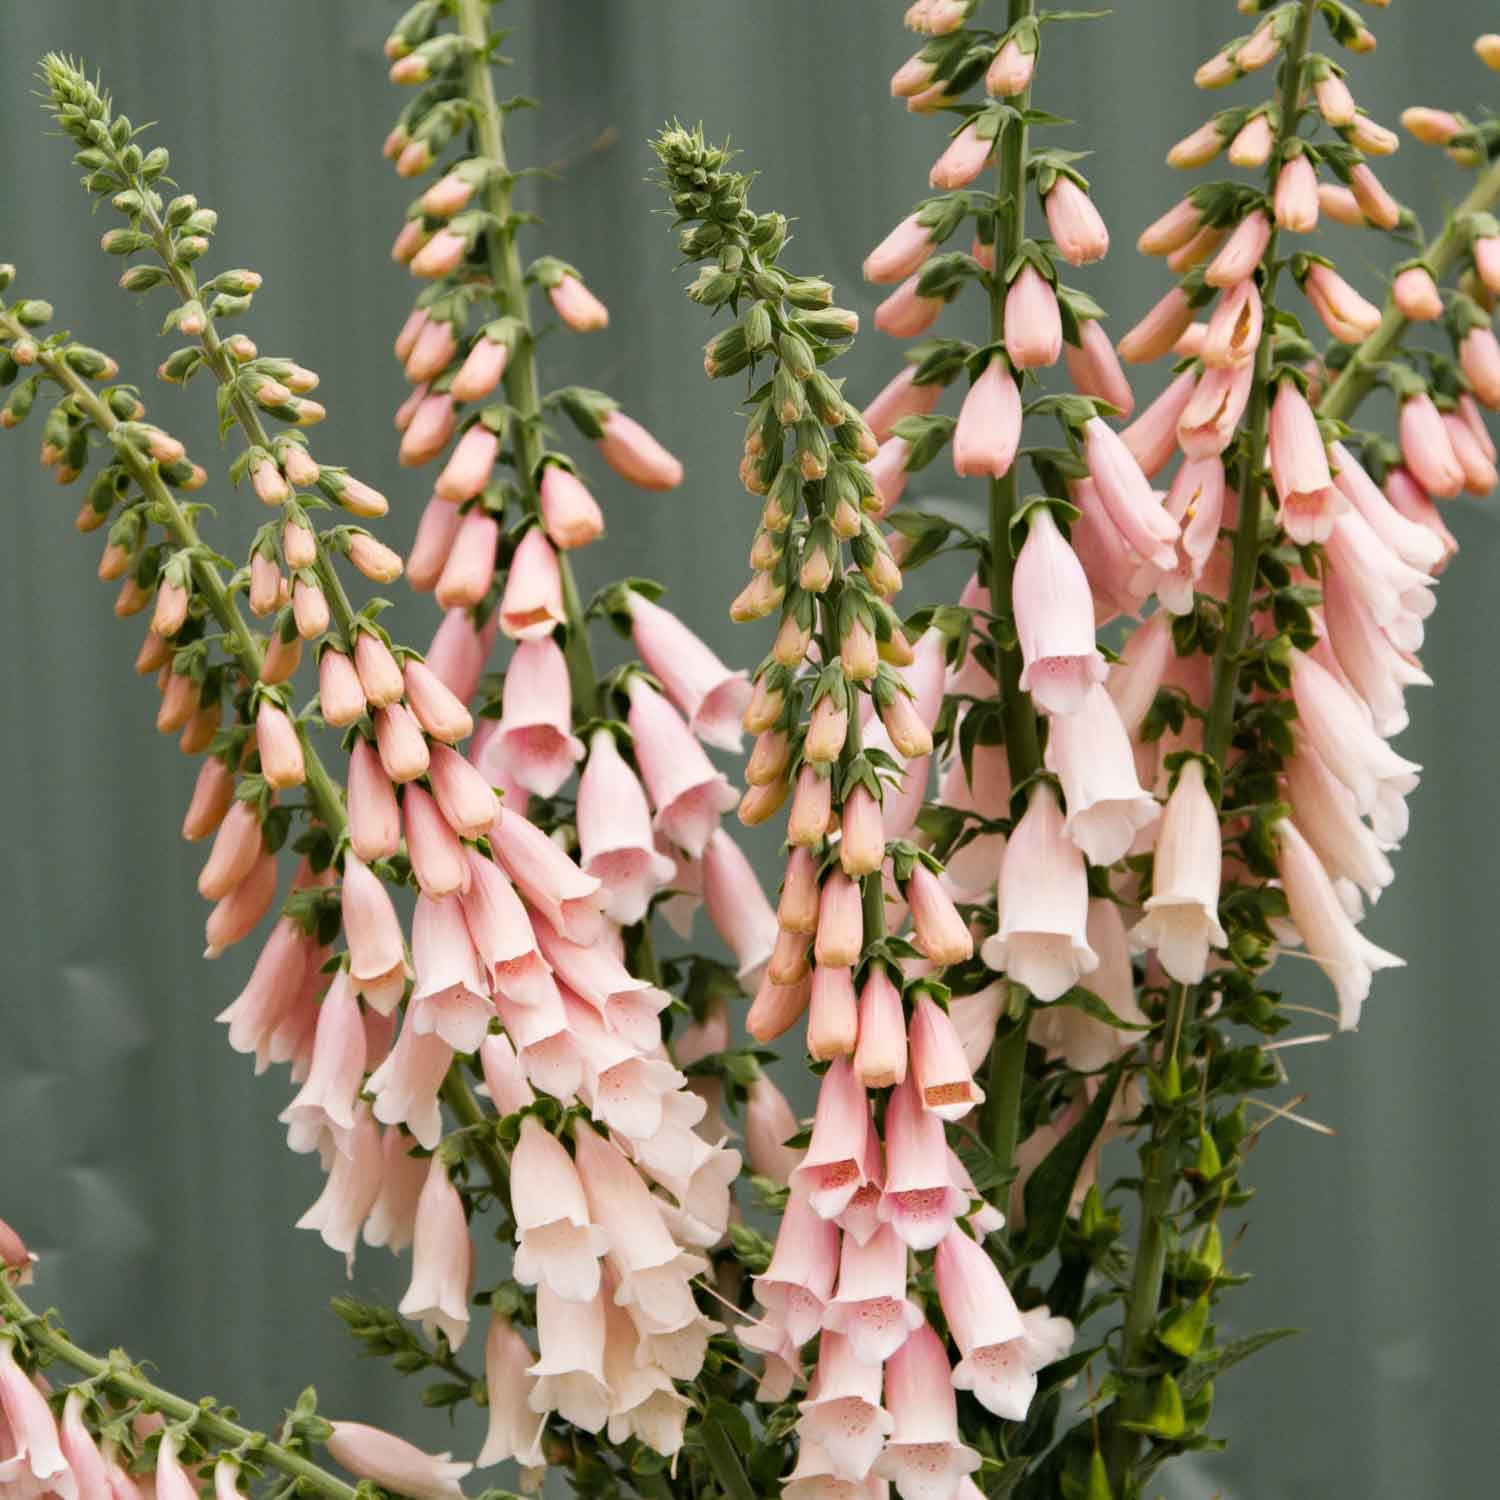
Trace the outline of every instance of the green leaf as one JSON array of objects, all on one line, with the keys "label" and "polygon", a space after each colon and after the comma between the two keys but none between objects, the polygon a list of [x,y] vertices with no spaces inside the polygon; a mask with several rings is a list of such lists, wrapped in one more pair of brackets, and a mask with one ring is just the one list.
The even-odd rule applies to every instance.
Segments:
[{"label": "green leaf", "polygon": [[1243,1337],[1206,1351],[1179,1376],[1179,1387],[1184,1398],[1191,1399],[1205,1384],[1225,1371],[1263,1349],[1288,1337],[1300,1334],[1302,1330],[1291,1327],[1282,1327]]},{"label": "green leaf", "polygon": [[739,1419],[735,1425],[747,1428],[743,1447],[748,1451],[751,1445],[748,1430],[742,1414],[720,1401],[715,1401],[699,1427],[699,1434],[708,1460],[726,1500],[758,1500],[755,1491],[748,1479],[733,1440],[720,1417],[726,1414]]},{"label": "green leaf", "polygon": [[1147,1031],[1151,1029],[1151,1022],[1131,1022],[1120,1017],[1094,992],[1080,986],[1075,986],[1051,1004],[1069,1006],[1080,1010],[1092,1018],[1118,1030],[1125,1031]]}]

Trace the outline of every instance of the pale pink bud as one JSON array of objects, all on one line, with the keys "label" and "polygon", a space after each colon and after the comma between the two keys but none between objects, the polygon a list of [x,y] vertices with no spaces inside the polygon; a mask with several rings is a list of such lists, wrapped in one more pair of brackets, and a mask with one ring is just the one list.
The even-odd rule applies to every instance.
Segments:
[{"label": "pale pink bud", "polygon": [[1459,356],[1464,375],[1479,400],[1492,409],[1500,409],[1500,344],[1491,328],[1477,325],[1462,337],[1459,347]]},{"label": "pale pink bud", "polygon": [[1313,411],[1294,381],[1284,379],[1279,386],[1272,408],[1269,431],[1269,446],[1273,481],[1280,504],[1279,520],[1290,538],[1300,543],[1326,540],[1338,513],[1347,508],[1347,500],[1333,488],[1324,444]]},{"label": "pale pink bud", "polygon": [[1108,232],[1103,220],[1088,194],[1072,178],[1060,174],[1044,200],[1044,209],[1051,236],[1061,257],[1072,265],[1081,266],[1098,261],[1107,254],[1109,243]]},{"label": "pale pink bud", "polygon": [[151,629],[164,638],[174,637],[186,622],[190,595],[186,586],[165,580],[158,588],[156,595]]},{"label": "pale pink bud", "polygon": [[844,872],[853,879],[874,873],[883,864],[885,853],[885,839],[880,802],[861,784],[853,789],[846,798],[842,814],[842,836],[840,846],[840,862]]},{"label": "pale pink bud", "polygon": [[815,1060],[822,1061],[837,1057],[847,1057],[854,1051],[857,1035],[857,1007],[851,968],[833,967],[819,964],[812,973],[807,1032],[807,1050]]},{"label": "pale pink bud", "polygon": [[473,345],[450,385],[450,391],[456,400],[477,401],[485,399],[497,388],[504,374],[509,358],[509,344],[481,336]]},{"label": "pale pink bud", "polygon": [[1359,163],[1350,170],[1349,187],[1364,217],[1379,228],[1388,230],[1396,227],[1401,217],[1400,206],[1385,188],[1367,163]]},{"label": "pale pink bud", "polygon": [[435,587],[445,568],[456,537],[466,518],[456,506],[443,500],[434,498],[428,502],[421,516],[406,568],[408,581],[415,590],[428,591]]},{"label": "pale pink bud", "polygon": [[370,742],[361,736],[351,752],[348,791],[349,834],[352,847],[359,859],[367,862],[388,857],[397,851],[401,835],[399,807],[392,784]]},{"label": "pale pink bud", "polygon": [[964,187],[974,181],[990,160],[994,145],[994,138],[981,138],[976,123],[970,122],[961,128],[935,162],[929,174],[930,187],[940,190],[952,190]]},{"label": "pale pink bud", "polygon": [[574,549],[588,544],[602,534],[604,524],[602,513],[595,499],[572,471],[559,464],[547,464],[540,485],[540,500],[544,527],[553,544],[561,550]]},{"label": "pale pink bud", "polygon": [[473,722],[468,710],[431,668],[414,658],[408,658],[403,671],[403,677],[406,700],[422,728],[432,738],[452,745],[472,732]]},{"label": "pale pink bud", "polygon": [[1137,241],[1137,247],[1141,254],[1160,256],[1168,255],[1190,242],[1199,231],[1201,224],[1200,212],[1190,199],[1184,198],[1142,231]]},{"label": "pale pink bud", "polygon": [[558,558],[541,529],[531,528],[523,537],[513,557],[500,610],[501,628],[511,639],[522,640],[549,635],[555,626],[566,623]]},{"label": "pale pink bud", "polygon": [[824,880],[820,897],[819,916],[815,942],[815,959],[820,966],[835,967],[851,966],[859,961],[863,948],[864,929],[860,887],[840,871],[832,871]]},{"label": "pale pink bud", "polygon": [[1185,294],[1180,287],[1173,287],[1116,345],[1121,358],[1130,363],[1150,362],[1166,354],[1192,321],[1192,309]]},{"label": "pale pink bud", "polygon": [[303,784],[306,775],[302,746],[296,729],[284,710],[266,698],[262,698],[257,708],[256,723],[256,745],[260,758],[262,772],[270,786],[279,790]]},{"label": "pale pink bud", "polygon": [[1332,268],[1313,262],[1304,278],[1303,289],[1318,315],[1335,337],[1346,343],[1356,343],[1369,336],[1380,325],[1381,311],[1359,294]]},{"label": "pale pink bud", "polygon": [[958,1033],[948,1013],[931,996],[923,993],[914,1006],[910,1030],[910,1063],[917,1094],[924,1108],[947,1122],[961,1119],[985,1099],[984,1091],[975,1083]]},{"label": "pale pink bud", "polygon": [[1399,148],[1399,137],[1392,131],[1362,114],[1357,116],[1348,132],[1348,139],[1355,147],[1369,156],[1389,156]]},{"label": "pale pink bud", "polygon": [[1263,211],[1257,209],[1240,222],[1205,271],[1205,282],[1214,287],[1232,287],[1249,279],[1259,265],[1269,240],[1272,225]]},{"label": "pale pink bud", "polygon": [[1423,266],[1410,266],[1396,274],[1392,289],[1393,298],[1403,317],[1413,321],[1432,321],[1442,316],[1442,300],[1437,286],[1430,272]]},{"label": "pale pink bud", "polygon": [[1382,949],[1360,934],[1341,902],[1329,876],[1305,838],[1289,820],[1281,820],[1273,830],[1279,848],[1278,871],[1292,919],[1308,955],[1325,970],[1338,995],[1340,1029],[1356,1028],[1363,1002],[1368,995],[1375,970],[1404,966],[1403,959]]},{"label": "pale pink bud", "polygon": [[418,409],[427,396],[429,388],[424,382],[414,387],[405,399],[401,402],[393,416],[393,424],[398,432],[404,433],[410,425]]},{"label": "pale pink bud", "polygon": [[405,950],[400,922],[385,886],[355,855],[346,855],[340,893],[343,929],[350,956],[350,975],[367,1002],[383,1014],[391,1013],[405,986]]},{"label": "pale pink bud", "polygon": [[428,462],[442,450],[452,433],[455,421],[454,400],[449,393],[427,395],[420,401],[404,429],[399,449],[399,461],[405,466],[416,466]]},{"label": "pale pink bud", "polygon": [[871,1088],[885,1088],[901,1082],[907,1071],[907,1044],[901,994],[887,973],[885,965],[877,963],[871,966],[859,998],[858,1035],[853,1064],[855,1072],[861,1082]]},{"label": "pale pink bud", "polygon": [[346,1155],[352,1150],[356,1101],[365,1072],[366,1040],[359,1007],[348,972],[341,970],[318,1008],[310,1068],[301,1090],[277,1118],[288,1127],[288,1146],[293,1152],[306,1153],[332,1146]]},{"label": "pale pink bud", "polygon": [[643,780],[656,812],[654,827],[693,857],[701,855],[721,816],[739,800],[725,777],[715,769],[677,712],[639,676],[631,678],[628,688],[630,704],[628,719]]},{"label": "pale pink bud", "polygon": [[719,828],[713,834],[703,852],[703,895],[705,907],[716,930],[735,958],[739,977],[751,983],[757,980],[761,968],[768,960],[777,935],[777,922],[747,857],[729,834]]},{"label": "pale pink bud", "polygon": [[499,437],[480,421],[469,427],[462,436],[436,482],[435,493],[437,498],[460,504],[477,496],[487,486],[499,449]]},{"label": "pale pink bud", "polygon": [[[435,589],[436,601],[445,609],[475,606],[482,601],[492,585],[499,540],[499,521],[483,509],[475,509],[466,513],[454,539]],[[517,574],[514,561],[506,596]]]},{"label": "pale pink bud", "polygon": [[260,679],[265,685],[272,685],[289,680],[295,673],[300,663],[302,640],[294,634],[289,642],[284,640],[278,631],[272,633],[266,648]]},{"label": "pale pink bud", "polygon": [[427,216],[446,218],[463,210],[467,205],[477,187],[476,181],[451,170],[425,191],[421,199],[422,210]]},{"label": "pale pink bud", "polygon": [[472,1470],[472,1464],[451,1462],[447,1454],[429,1455],[401,1439],[368,1425],[351,1422],[332,1422],[333,1432],[324,1443],[333,1459],[349,1471],[413,1500],[464,1500],[459,1481]]},{"label": "pale pink bud", "polygon": [[251,558],[250,571],[249,606],[255,615],[263,617],[276,611],[283,602],[284,581],[274,558],[258,551]]},{"label": "pale pink bud", "polygon": [[997,52],[986,73],[985,89],[992,97],[1013,98],[1024,92],[1032,81],[1036,64],[1036,52],[1023,51],[1017,40],[1008,37]]},{"label": "pale pink bud", "polygon": [[1477,439],[1468,424],[1458,412],[1443,413],[1443,424],[1449,438],[1454,456],[1464,474],[1464,488],[1466,492],[1481,497],[1490,493],[1495,487],[1497,480],[1496,466]]},{"label": "pale pink bud", "polygon": [[309,578],[300,577],[295,580],[292,590],[292,607],[297,634],[304,640],[313,639],[325,633],[329,629],[330,615],[328,604],[320,586]]},{"label": "pale pink bud", "polygon": [[373,582],[388,583],[400,577],[403,570],[402,560],[395,551],[367,533],[359,532],[350,537],[348,555],[351,562],[362,575]]},{"label": "pale pink bud", "polygon": [[876,328],[894,337],[905,338],[914,337],[930,328],[944,309],[945,303],[941,297],[923,297],[918,290],[919,277],[915,274],[904,281],[877,306],[874,319]]},{"label": "pale pink bud", "polygon": [[910,365],[903,368],[877,395],[866,408],[863,414],[865,421],[879,442],[884,443],[890,436],[895,423],[908,415],[930,413],[942,397],[944,386],[935,382],[919,386],[915,382],[916,367]]},{"label": "pale pink bud", "polygon": [[393,782],[408,782],[425,774],[429,763],[427,744],[419,724],[409,709],[400,702],[376,710],[373,715],[377,748],[382,767]]},{"label": "pale pink bud", "polygon": [[809,1004],[811,979],[808,974],[790,984],[778,985],[771,980],[768,973],[762,980],[745,1018],[746,1033],[759,1042],[768,1043],[786,1032],[799,1020]]},{"label": "pale pink bud", "polygon": [[1088,319],[1079,329],[1080,345],[1064,344],[1062,351],[1069,375],[1078,393],[1107,402],[1115,407],[1122,418],[1129,416],[1134,404],[1134,397],[1113,346],[1101,322]]},{"label": "pale pink bud", "polygon": [[413,872],[423,893],[434,898],[449,895],[466,887],[469,882],[469,871],[464,859],[463,846],[442,815],[433,797],[420,786],[410,785],[405,788],[402,801],[405,835]]},{"label": "pale pink bud", "polygon": [[570,274],[565,274],[548,291],[548,297],[557,315],[568,328],[576,332],[590,332],[607,327],[609,320],[608,310],[580,279]]},{"label": "pale pink bud", "polygon": [[1427,493],[1442,498],[1453,498],[1464,486],[1465,476],[1439,412],[1429,396],[1423,393],[1402,401],[1399,420],[1399,437],[1404,462]]},{"label": "pale pink bud", "polygon": [[262,503],[273,506],[281,504],[290,497],[291,489],[278,467],[268,459],[253,465],[251,473],[252,487],[256,496]]},{"label": "pale pink bud", "polygon": [[930,230],[919,222],[915,213],[900,222],[866,258],[863,265],[863,273],[866,280],[880,285],[901,282],[916,271],[935,249]]},{"label": "pale pink bud", "polygon": [[1280,228],[1299,233],[1310,233],[1316,228],[1319,208],[1317,173],[1309,157],[1302,152],[1285,163],[1279,172],[1273,199],[1274,219]]},{"label": "pale pink bud", "polygon": [[275,898],[277,885],[277,864],[273,855],[265,852],[255,863],[246,878],[216,904],[205,925],[205,958],[217,958],[226,949],[248,936],[266,914]]},{"label": "pale pink bud", "polygon": [[816,766],[809,763],[799,772],[787,827],[787,839],[795,847],[814,847],[821,843],[827,832],[831,813],[831,776],[820,775]]},{"label": "pale pink bud", "polygon": [[890,83],[890,91],[893,98],[911,98],[926,89],[933,81],[935,65],[927,61],[918,53],[908,58],[893,74]]},{"label": "pale pink bud", "polygon": [[234,773],[223,762],[215,758],[209,758],[200,766],[182,828],[182,836],[189,841],[201,840],[219,826],[232,806],[234,787]]},{"label": "pale pink bud", "polygon": [[318,552],[317,539],[310,527],[290,517],[282,527],[282,547],[287,566],[294,570],[312,567],[316,563]]},{"label": "pale pink bud", "polygon": [[408,380],[413,383],[432,380],[443,372],[455,355],[457,346],[453,326],[445,320],[424,320],[419,326],[404,363],[404,372]]},{"label": "pale pink bud", "polygon": [[418,277],[433,279],[448,276],[454,273],[467,256],[469,246],[468,237],[449,228],[443,228],[434,233],[412,256],[409,262],[409,270]]},{"label": "pale pink bud", "polygon": [[683,475],[682,464],[639,424],[616,408],[603,418],[603,433],[598,445],[601,458],[618,474],[644,490],[658,491],[672,489],[680,485]]},{"label": "pale pink bud", "polygon": [[926,863],[919,859],[914,864],[905,892],[912,919],[914,945],[934,966],[941,967],[966,961],[974,952],[973,939],[948,893]]},{"label": "pale pink bud", "polygon": [[1062,339],[1061,319],[1056,296],[1051,286],[1033,265],[1027,263],[1011,282],[1004,305],[1004,335],[1007,354],[1012,365],[1019,369],[1043,367],[1055,363],[1061,351]]},{"label": "pale pink bud", "polygon": [[1320,211],[1333,221],[1346,227],[1361,228],[1368,227],[1369,223],[1353,193],[1341,184],[1333,183],[1320,183],[1318,190]]},{"label": "pale pink bud", "polygon": [[1463,123],[1455,114],[1445,110],[1414,106],[1403,110],[1400,118],[1402,124],[1412,136],[1422,144],[1432,146],[1445,146],[1466,129]]},{"label": "pale pink bud", "polygon": [[259,817],[251,802],[235,801],[219,825],[209,856],[200,872],[197,883],[198,892],[206,900],[217,902],[249,876],[263,850]]},{"label": "pale pink bud", "polygon": [[1026,541],[1016,562],[1013,590],[1016,623],[1024,664],[1021,684],[1048,713],[1068,713],[1078,708],[1090,682],[1104,681],[1105,665],[1094,644],[1094,609],[1087,578],[1048,509],[1042,507],[1033,512]]},{"label": "pale pink bud", "polygon": [[381,708],[400,701],[404,692],[404,683],[400,667],[394,655],[381,637],[370,630],[361,630],[356,636],[353,661],[364,696],[372,707]]},{"label": "pale pink bud", "polygon": [[966,395],[954,433],[952,453],[955,472],[962,476],[1004,477],[1012,465],[1021,438],[1022,408],[1019,391],[1003,358],[993,356]]},{"label": "pale pink bud", "polygon": [[1263,112],[1255,115],[1237,132],[1229,146],[1228,159],[1233,165],[1252,168],[1263,166],[1269,158],[1274,142],[1274,135],[1268,114]]},{"label": "pale pink bud", "polygon": [[787,1147],[784,1143],[798,1133],[800,1125],[786,1098],[763,1070],[749,1086],[745,1112],[745,1145],[752,1172],[785,1186],[802,1155],[801,1149]]}]

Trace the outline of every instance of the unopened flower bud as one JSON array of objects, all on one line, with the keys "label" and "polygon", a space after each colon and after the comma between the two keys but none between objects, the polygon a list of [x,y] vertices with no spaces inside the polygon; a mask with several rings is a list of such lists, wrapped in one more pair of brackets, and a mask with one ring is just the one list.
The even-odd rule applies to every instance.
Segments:
[{"label": "unopened flower bud", "polygon": [[831,811],[832,782],[830,776],[820,775],[815,766],[808,764],[799,772],[787,825],[787,841],[794,847],[812,848],[818,846],[828,834]]},{"label": "unopened flower bud", "polygon": [[301,576],[296,579],[292,592],[293,612],[298,635],[304,639],[313,639],[327,632],[330,622],[330,613],[326,598],[320,586],[309,577]]}]

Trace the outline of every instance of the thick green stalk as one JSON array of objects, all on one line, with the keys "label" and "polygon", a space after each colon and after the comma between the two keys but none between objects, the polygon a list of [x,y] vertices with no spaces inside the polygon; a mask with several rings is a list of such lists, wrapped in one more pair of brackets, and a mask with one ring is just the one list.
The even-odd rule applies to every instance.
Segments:
[{"label": "thick green stalk", "polygon": [[[455,1060],[444,1080],[440,1093],[462,1127],[482,1127],[490,1122],[470,1088],[461,1062]],[[495,1192],[504,1202],[508,1202],[509,1188],[509,1167],[505,1158],[493,1141],[479,1134],[477,1150]]]},{"label": "thick green stalk", "polygon": [[[996,624],[992,632],[1005,728],[1007,761],[1012,784],[1016,786],[1039,770],[1041,758],[1036,713],[1029,697],[1020,687],[1022,664],[1018,645],[1013,639],[1011,595],[1014,562],[1011,552],[1010,524],[1018,503],[1017,475],[1014,466],[1002,479],[991,479],[988,510],[989,553],[986,580]],[[1000,146],[997,191],[1000,204],[994,245],[995,275],[990,292],[991,337],[998,342],[1004,335],[1004,288],[999,278],[1025,238],[1027,127],[1022,120],[1007,123]],[[983,1121],[985,1141],[1003,1169],[1012,1167],[1018,1137],[1029,1012],[1025,1012],[991,1051],[988,1095]],[[1012,26],[1034,13],[1035,0],[1010,0],[1008,24]],[[1012,104],[1022,112],[1030,106],[1030,86]]]},{"label": "thick green stalk", "polygon": [[[120,462],[127,468],[145,496],[153,503],[178,547],[195,550],[192,565],[195,583],[224,633],[226,648],[248,680],[258,682],[263,665],[263,653],[203,543],[191,518],[160,474],[154,463],[123,443],[116,450]],[[98,393],[57,354],[43,349],[37,362],[98,429],[107,435],[122,424]],[[303,727],[299,726],[307,775],[306,790],[318,817],[336,838],[347,821],[338,788],[319,759]],[[0,329],[9,339],[24,336],[25,330],[8,314],[0,316]]]},{"label": "thick green stalk", "polygon": [[[542,458],[541,406],[527,292],[513,220],[512,184],[505,153],[502,114],[494,88],[489,57],[488,0],[457,0],[457,28],[473,48],[466,60],[467,91],[477,110],[475,133],[481,154],[495,164],[495,173],[484,189],[485,206],[499,224],[487,232],[491,277],[506,312],[523,325],[525,331],[516,341],[503,378],[507,399],[518,415],[512,439],[518,480],[531,513],[539,515],[538,468]],[[587,719],[598,711],[598,681],[581,602],[568,555],[559,551],[567,626],[564,646],[576,714]]]},{"label": "thick green stalk", "polygon": [[31,1347],[50,1353],[119,1398],[146,1403],[176,1423],[189,1423],[195,1436],[227,1448],[238,1449],[255,1462],[273,1468],[297,1483],[300,1492],[337,1500],[358,1500],[354,1486],[342,1481],[306,1457],[232,1421],[218,1411],[183,1398],[145,1379],[135,1367],[125,1364],[118,1352],[106,1360],[81,1348],[37,1314],[19,1297],[6,1275],[0,1272],[0,1308],[6,1324],[18,1331]]},{"label": "thick green stalk", "polygon": [[[1129,1471],[1139,1450],[1140,1437],[1124,1424],[1144,1420],[1151,1406],[1150,1380],[1133,1373],[1148,1361],[1158,1313],[1170,1240],[1168,1216],[1178,1183],[1177,1158],[1171,1134],[1175,1124],[1175,1106],[1153,1116],[1149,1141],[1142,1147],[1141,1216],[1119,1361],[1128,1385],[1110,1414],[1106,1446],[1108,1474],[1116,1496],[1126,1496]],[[1267,311],[1258,348],[1246,441],[1238,473],[1240,516],[1234,541],[1228,614],[1214,664],[1213,690],[1204,738],[1205,750],[1222,769],[1232,735],[1234,702],[1240,662],[1249,633],[1251,599],[1259,562],[1262,471],[1270,404],[1268,384],[1275,333],[1271,310],[1280,269],[1274,226],[1262,260],[1264,279],[1261,295]],[[1273,192],[1300,117],[1310,31],[1318,0],[1304,0],[1282,64],[1278,125],[1267,167],[1268,191]],[[1178,1050],[1195,992],[1176,984],[1169,994],[1159,1067],[1161,1073],[1175,1078]]]},{"label": "thick green stalk", "polygon": [[[1377,368],[1402,335],[1409,324],[1391,297],[1388,301],[1380,324],[1356,349],[1318,405],[1319,415],[1346,421],[1375,383]],[[1468,232],[1466,220],[1472,215],[1489,211],[1500,199],[1500,160],[1489,165],[1451,216],[1437,238],[1422,252],[1421,261],[1438,281],[1452,268],[1465,246]]]}]

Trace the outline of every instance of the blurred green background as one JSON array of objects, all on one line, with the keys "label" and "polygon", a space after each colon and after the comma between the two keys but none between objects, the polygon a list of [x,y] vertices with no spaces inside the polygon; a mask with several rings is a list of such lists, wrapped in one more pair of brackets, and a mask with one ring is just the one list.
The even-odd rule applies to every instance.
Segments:
[{"label": "blurred green background", "polygon": [[[41,1288],[88,1345],[124,1344],[184,1392],[213,1391],[263,1426],[311,1380],[329,1412],[391,1424],[436,1444],[447,1419],[414,1409],[389,1369],[360,1364],[326,1303],[345,1284],[336,1256],[291,1224],[320,1190],[315,1160],[289,1155],[275,1117],[289,1096],[283,1072],[257,1080],[211,1019],[239,989],[253,943],[205,965],[194,881],[201,854],[177,837],[193,769],[152,732],[153,697],[129,670],[142,622],[117,623],[93,572],[102,540],[73,534],[77,496],[37,476],[34,427],[0,441],[10,546],[0,589],[6,858],[0,878],[8,973],[0,1038],[0,1209],[45,1256]],[[1490,1493],[1497,1306],[1491,1287],[1500,1214],[1492,1076],[1500,1029],[1491,1006],[1497,704],[1489,621],[1500,542],[1493,509],[1464,502],[1451,512],[1465,550],[1445,579],[1426,659],[1438,686],[1419,698],[1401,751],[1427,766],[1397,884],[1369,926],[1411,966],[1380,977],[1359,1036],[1285,1054],[1308,1113],[1338,1127],[1334,1140],[1281,1124],[1264,1134],[1250,1168],[1261,1195],[1232,1265],[1256,1280],[1225,1304],[1237,1332],[1287,1323],[1307,1330],[1224,1380],[1215,1426],[1233,1440],[1227,1454],[1181,1463],[1163,1488],[1172,1495],[1382,1500]],[[608,572],[666,579],[672,603],[730,658],[752,662],[765,639],[727,622],[753,520],[735,481],[737,391],[702,379],[703,316],[685,302],[643,141],[670,114],[732,136],[761,174],[755,201],[798,217],[794,266],[828,275],[866,318],[876,299],[857,277],[861,256],[919,194],[947,126],[913,119],[887,98],[886,77],[911,49],[898,0],[512,1],[497,9],[518,66],[502,89],[541,95],[545,108],[514,117],[515,160],[559,169],[522,190],[548,226],[527,243],[575,261],[614,312],[608,334],[546,343],[547,381],[581,380],[613,391],[687,462],[681,491],[644,497],[586,467],[605,501],[612,537],[582,561],[588,586]],[[222,215],[210,267],[252,266],[266,278],[247,327],[261,346],[319,369],[330,414],[314,445],[392,496],[387,539],[407,544],[431,478],[398,470],[389,415],[405,389],[388,349],[412,290],[386,253],[409,196],[377,149],[401,98],[386,82],[380,44],[395,8],[352,0],[54,0],[5,7],[0,73],[0,256],[20,266],[20,286],[149,388],[164,305],[121,295],[75,171],[31,94],[34,58],[62,48],[96,66],[133,120],[157,119],[179,183]],[[1134,234],[1181,190],[1162,163],[1167,146],[1205,115],[1190,70],[1240,27],[1229,0],[1126,0],[1108,21],[1048,30],[1038,103],[1080,121],[1058,143],[1093,148],[1092,187],[1116,234],[1110,260],[1080,277],[1125,328],[1164,287],[1164,272],[1133,253]],[[1468,52],[1493,7],[1452,0],[1370,13],[1382,45],[1352,69],[1355,90],[1387,124],[1409,101],[1480,107],[1498,87]],[[1440,156],[1409,144],[1382,174],[1431,221],[1464,187]],[[207,392],[152,389],[152,411],[207,461],[216,447]],[[875,333],[840,368],[863,399],[896,367],[895,349]],[[364,1249],[353,1275],[356,1292],[399,1297],[407,1264]],[[1383,248],[1344,236],[1340,264],[1368,295],[1379,296]],[[396,589],[395,634],[421,645],[437,618],[431,601]],[[1320,1007],[1331,999],[1320,976],[1307,968],[1284,976]],[[221,485],[208,491],[247,536],[254,522]],[[939,464],[916,493],[952,487]],[[907,598],[915,605],[938,581],[920,574]]]}]

